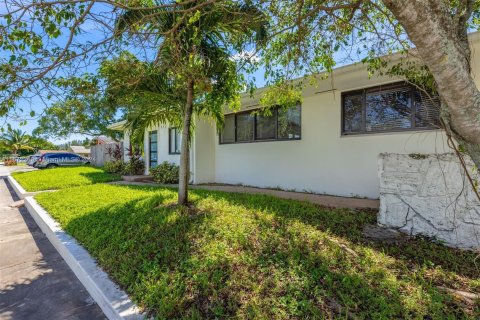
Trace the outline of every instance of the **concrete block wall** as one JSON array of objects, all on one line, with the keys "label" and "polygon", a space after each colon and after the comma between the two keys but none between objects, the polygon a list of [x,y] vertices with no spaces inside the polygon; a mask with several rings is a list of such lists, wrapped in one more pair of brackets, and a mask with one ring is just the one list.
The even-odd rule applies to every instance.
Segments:
[{"label": "concrete block wall", "polygon": [[[433,237],[447,245],[462,248],[480,249],[480,202],[467,178],[458,158],[453,154],[426,155],[380,154],[379,159],[380,197],[380,210],[378,216],[378,223],[414,235],[420,234],[429,237]],[[467,160],[468,169],[473,178],[480,182],[480,177],[471,160]]]}]

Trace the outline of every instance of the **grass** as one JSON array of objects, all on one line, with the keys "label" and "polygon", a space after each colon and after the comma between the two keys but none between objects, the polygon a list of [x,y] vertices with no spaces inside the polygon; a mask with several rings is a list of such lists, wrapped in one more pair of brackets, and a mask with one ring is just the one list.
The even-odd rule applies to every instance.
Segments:
[{"label": "grass", "polygon": [[480,315],[479,301],[466,303],[441,290],[438,286],[472,292],[480,292],[479,271],[475,253],[455,250],[419,238],[396,244],[384,244],[365,240],[362,235],[363,226],[377,221],[373,212],[320,207],[312,204],[260,195],[234,194],[202,190],[191,190],[193,209],[175,207],[176,191],[171,189],[97,184],[37,195],[36,199],[50,214],[94,256],[111,277],[125,289],[136,303],[158,319],[174,318],[195,319],[211,318],[276,319],[358,318],[363,319],[477,319]]},{"label": "grass", "polygon": [[12,175],[26,191],[31,192],[46,190],[51,190],[62,189],[70,187],[93,184],[103,182],[108,182],[118,180],[120,179],[119,175],[107,173],[101,169],[88,166],[80,166],[76,167],[64,167],[26,172],[14,172]]}]

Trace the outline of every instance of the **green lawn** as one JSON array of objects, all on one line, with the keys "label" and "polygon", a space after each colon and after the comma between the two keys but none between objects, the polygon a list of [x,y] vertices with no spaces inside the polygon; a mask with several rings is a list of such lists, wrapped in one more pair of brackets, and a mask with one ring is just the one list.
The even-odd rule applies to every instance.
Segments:
[{"label": "green lawn", "polygon": [[101,169],[88,166],[79,166],[77,167],[64,167],[26,172],[14,172],[12,175],[26,191],[30,192],[46,190],[64,189],[65,188],[84,185],[88,185],[96,183],[120,180],[120,176],[115,174],[106,173]]},{"label": "green lawn", "polygon": [[345,320],[349,316],[361,319],[431,319],[478,318],[480,314],[478,302],[467,304],[438,289],[440,286],[472,292],[480,292],[480,284],[477,254],[450,249],[421,239],[411,240],[402,244],[381,244],[364,240],[361,231],[365,225],[375,223],[376,218],[373,212],[323,208],[311,204],[259,195],[235,194],[198,190],[190,191],[194,207],[187,209],[175,206],[176,192],[170,189],[98,184],[36,195],[38,202],[97,259],[99,263],[131,296],[134,301],[158,318],[172,318],[311,319],[340,317]]}]

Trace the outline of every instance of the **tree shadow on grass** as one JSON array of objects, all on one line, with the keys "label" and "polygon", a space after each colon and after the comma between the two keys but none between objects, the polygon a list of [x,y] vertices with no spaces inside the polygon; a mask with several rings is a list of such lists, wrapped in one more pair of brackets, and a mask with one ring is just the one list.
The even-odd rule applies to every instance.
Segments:
[{"label": "tree shadow on grass", "polygon": [[[430,287],[427,280],[409,278],[417,276],[412,270],[428,266],[430,256],[425,257],[424,251],[440,252],[444,256],[463,260],[444,263],[438,258],[440,267],[470,278],[473,274],[471,267],[461,266],[472,257],[467,254],[458,258],[459,251],[416,240],[399,247],[365,241],[361,235],[362,225],[375,222],[375,216],[370,213],[347,210],[334,210],[296,201],[280,199],[268,196],[236,194],[196,190],[191,193],[196,209],[192,210],[171,206],[175,199],[156,193],[137,199],[105,207],[71,220],[65,228],[85,246],[107,272],[143,307],[160,318],[316,318],[354,315],[363,318],[401,318],[429,316],[434,318],[449,315],[455,317],[472,317],[474,310],[467,314],[452,297]],[[145,187],[121,186],[128,190],[149,190]]]},{"label": "tree shadow on grass", "polygon": [[229,203],[244,207],[250,210],[271,212],[279,219],[287,221],[299,221],[322,231],[328,232],[356,244],[360,244],[382,252],[412,265],[427,264],[431,266],[439,266],[446,270],[462,276],[474,278],[480,273],[480,264],[477,260],[479,253],[451,248],[422,237],[414,237],[394,243],[369,240],[363,236],[363,230],[366,225],[376,224],[376,211],[372,210],[334,209],[300,201],[283,199],[265,195],[255,195],[254,201],[251,195],[239,193],[235,194],[218,192],[211,192],[203,190],[195,190],[201,198],[210,197],[217,199],[226,199]]},{"label": "tree shadow on grass", "polygon": [[110,182],[117,181],[121,180],[121,176],[118,174],[109,173],[101,171],[102,172],[92,172],[80,173],[81,176],[85,177],[90,180],[92,184]]}]

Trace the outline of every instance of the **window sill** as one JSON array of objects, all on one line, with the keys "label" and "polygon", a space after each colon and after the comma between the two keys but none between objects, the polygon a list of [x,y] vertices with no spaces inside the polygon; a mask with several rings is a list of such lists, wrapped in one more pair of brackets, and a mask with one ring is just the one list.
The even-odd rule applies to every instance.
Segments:
[{"label": "window sill", "polygon": [[444,131],[443,129],[439,128],[417,128],[413,129],[394,130],[382,131],[364,132],[356,133],[352,133],[344,134],[346,133],[341,133],[340,137],[343,138],[354,137],[358,137],[376,135],[383,135],[402,134],[423,133],[427,132],[436,131]]},{"label": "window sill", "polygon": [[294,141],[298,141],[302,139],[300,138],[297,138],[293,139],[277,139],[259,140],[247,141],[237,142],[233,142],[221,143],[220,141],[219,145],[225,145],[244,144],[258,143],[269,142],[277,142]]}]

